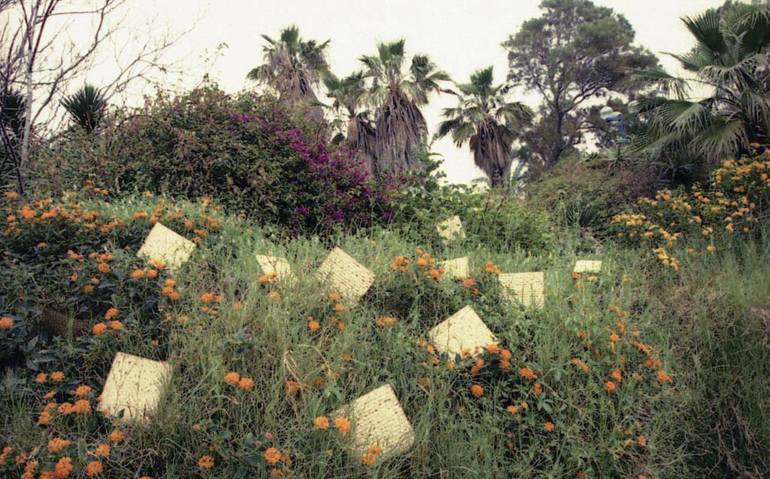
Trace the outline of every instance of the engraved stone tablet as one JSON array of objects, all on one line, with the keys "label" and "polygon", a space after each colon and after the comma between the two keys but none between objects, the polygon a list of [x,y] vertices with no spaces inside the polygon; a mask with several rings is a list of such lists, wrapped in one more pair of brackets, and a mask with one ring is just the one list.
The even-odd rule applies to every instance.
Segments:
[{"label": "engraved stone tablet", "polygon": [[336,417],[342,416],[347,418],[352,422],[353,444],[353,454],[360,455],[366,453],[369,446],[376,443],[382,450],[380,460],[406,453],[414,443],[414,434],[411,424],[403,411],[391,385],[387,384],[373,390],[334,412],[331,416]]},{"label": "engraved stone tablet", "polygon": [[498,341],[482,320],[470,306],[466,306],[449,318],[433,328],[428,333],[428,338],[438,351],[450,355],[468,353],[476,356],[485,346]]},{"label": "engraved stone tablet", "polygon": [[445,244],[457,239],[465,239],[465,234],[461,220],[459,216],[454,216],[440,223],[438,223],[436,227],[439,235],[441,237]]},{"label": "engraved stone tablet", "polygon": [[316,275],[319,280],[325,283],[328,289],[338,292],[342,295],[343,301],[357,302],[369,289],[375,280],[375,274],[359,263],[338,247],[330,253],[320,266]]},{"label": "engraved stone tablet", "polygon": [[110,416],[119,417],[123,411],[122,419],[131,422],[137,422],[146,423],[157,409],[163,390],[170,379],[172,369],[169,364],[118,352],[115,357],[103,388],[99,410]]},{"label": "engraved stone tablet", "polygon": [[463,257],[445,261],[439,263],[439,266],[444,269],[447,275],[455,279],[466,279],[469,275],[469,262],[468,257]]},{"label": "engraved stone tablet", "polygon": [[292,281],[295,279],[288,261],[282,257],[278,257],[262,255],[256,255],[256,258],[261,268],[265,274],[274,273],[279,281]]},{"label": "engraved stone tablet", "polygon": [[139,251],[138,250],[137,256],[150,260],[158,260],[164,262],[169,269],[173,271],[177,269],[188,260],[195,248],[195,243],[174,232],[158,222],[153,227]]},{"label": "engraved stone tablet", "polygon": [[573,272],[580,273],[599,273],[601,269],[602,265],[602,261],[590,260],[577,260],[574,268]]},{"label": "engraved stone tablet", "polygon": [[517,301],[526,307],[535,306],[533,307],[542,308],[544,303],[544,272],[530,272],[528,273],[503,273],[498,276],[500,282],[503,287],[503,295],[507,300],[512,302]]}]

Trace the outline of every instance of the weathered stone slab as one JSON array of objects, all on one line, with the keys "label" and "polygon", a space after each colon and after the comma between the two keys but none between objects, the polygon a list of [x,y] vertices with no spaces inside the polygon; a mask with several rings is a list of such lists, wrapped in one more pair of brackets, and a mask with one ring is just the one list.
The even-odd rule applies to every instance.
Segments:
[{"label": "weathered stone slab", "polygon": [[478,354],[483,348],[492,343],[496,343],[497,339],[482,320],[470,306],[466,306],[449,318],[433,328],[427,334],[430,341],[439,352],[451,355],[468,353],[473,356]]},{"label": "weathered stone slab", "polygon": [[602,261],[596,260],[577,260],[574,267],[573,272],[578,273],[599,273],[601,269],[602,265]]},{"label": "weathered stone slab", "polygon": [[500,282],[503,287],[503,292],[504,296],[508,301],[520,303],[526,307],[532,307],[542,308],[544,304],[544,293],[545,283],[544,272],[528,272],[524,273],[503,273],[498,276]]},{"label": "weathered stone slab", "polygon": [[266,274],[275,273],[277,281],[287,281],[289,282],[294,281],[295,278],[287,259],[282,257],[269,256],[265,255],[256,255],[256,259],[262,270]]},{"label": "weathered stone slab", "polygon": [[375,274],[343,251],[341,248],[337,247],[330,253],[320,266],[316,275],[318,279],[326,285],[329,290],[335,291],[341,294],[343,301],[349,301],[355,303],[369,290],[375,279]]},{"label": "weathered stone slab", "polygon": [[465,238],[464,228],[461,220],[459,216],[454,216],[442,222],[438,223],[436,227],[439,235],[445,244],[456,240],[460,240]]},{"label": "weathered stone slab", "polygon": [[457,258],[440,262],[438,267],[444,268],[445,274],[455,279],[465,279],[469,277],[469,261],[468,257],[460,257],[462,258]]},{"label": "weathered stone slab", "polygon": [[412,446],[414,442],[414,431],[399,402],[391,385],[386,384],[362,396],[336,411],[332,413],[332,417],[347,417],[352,423],[352,452],[357,455],[363,455],[371,444],[377,444],[382,450],[379,459],[384,460],[407,452]]},{"label": "weathered stone slab", "polygon": [[153,227],[136,255],[153,262],[153,260],[162,261],[172,271],[177,269],[189,259],[196,245],[192,242],[166,227],[158,221]]},{"label": "weathered stone slab", "polygon": [[102,391],[99,410],[110,416],[119,417],[123,413],[122,419],[128,422],[135,422],[146,423],[157,409],[164,389],[170,380],[172,368],[168,363],[151,360],[128,354],[118,352],[114,359]]}]

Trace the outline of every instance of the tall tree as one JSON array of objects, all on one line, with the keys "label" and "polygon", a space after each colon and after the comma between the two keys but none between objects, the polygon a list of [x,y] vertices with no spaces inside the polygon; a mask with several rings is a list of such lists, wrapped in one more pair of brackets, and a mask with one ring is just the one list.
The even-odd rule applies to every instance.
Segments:
[{"label": "tall tree", "polygon": [[355,72],[350,75],[341,79],[330,73],[325,76],[323,80],[327,90],[327,95],[334,100],[332,107],[337,111],[343,110],[346,117],[346,128],[345,143],[358,152],[361,158],[365,161],[370,172],[373,171],[375,132],[374,127],[369,119],[367,110],[362,109],[367,89],[363,72]]},{"label": "tall tree", "polygon": [[581,141],[583,134],[588,126],[589,104],[613,92],[631,96],[636,92],[635,87],[624,82],[631,70],[642,70],[658,66],[657,58],[646,49],[632,45],[635,34],[629,22],[621,15],[615,14],[611,8],[598,7],[588,0],[543,0],[539,7],[543,10],[542,16],[525,21],[519,31],[502,44],[507,49],[510,70],[509,78],[514,84],[538,92],[542,98],[538,122],[527,144],[534,157],[545,169],[554,166],[563,155]]},{"label": "tall tree", "polygon": [[323,109],[313,89],[318,86],[322,76],[328,72],[328,64],[326,58],[326,50],[329,46],[330,40],[319,43],[313,40],[302,40],[298,27],[292,25],[282,30],[277,40],[265,35],[261,37],[267,42],[263,47],[264,63],[252,69],[247,76],[251,80],[266,84],[275,89],[283,100],[295,103],[301,103],[309,109],[310,117],[318,121],[323,120]]},{"label": "tall tree", "polygon": [[375,129],[376,133],[374,153],[375,157],[374,170],[377,175],[406,171],[420,166],[418,155],[426,148],[428,127],[419,107],[428,103],[430,93],[441,91],[441,83],[450,79],[448,74],[438,69],[427,55],[414,54],[408,64],[405,52],[405,40],[377,44],[377,55],[363,56],[359,59],[365,68],[365,76],[371,79],[371,86],[368,93],[369,100],[376,109]]},{"label": "tall tree", "polygon": [[518,102],[507,101],[506,95],[510,89],[506,86],[493,84],[493,66],[472,73],[469,83],[456,85],[458,93],[452,92],[458,98],[458,107],[443,109],[443,116],[448,119],[442,122],[436,135],[439,139],[451,133],[454,143],[459,147],[468,141],[476,165],[486,173],[492,187],[502,187],[509,174],[513,160],[512,145],[522,127],[531,121],[533,113],[529,107]]},{"label": "tall tree", "polygon": [[[658,160],[664,157],[695,157],[712,163],[723,157],[748,152],[752,143],[768,144],[770,139],[770,8],[728,3],[721,8],[709,10],[700,15],[682,19],[697,45],[685,55],[672,55],[691,78],[680,78],[659,70],[637,73],[633,80],[658,86],[671,97],[658,97],[640,103],[639,109],[649,120],[649,128],[638,137],[638,146]],[[689,89],[691,83],[709,91],[708,97],[697,99],[690,98]]]}]

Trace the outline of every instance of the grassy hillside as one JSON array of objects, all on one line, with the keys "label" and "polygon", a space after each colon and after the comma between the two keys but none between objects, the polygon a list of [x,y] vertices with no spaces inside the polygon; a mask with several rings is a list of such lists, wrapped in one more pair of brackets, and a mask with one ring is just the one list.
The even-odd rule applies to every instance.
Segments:
[{"label": "grassy hillside", "polygon": [[[309,238],[273,245],[254,225],[219,213],[206,203],[172,207],[159,198],[137,198],[110,203],[99,201],[40,203],[19,214],[14,227],[4,224],[5,269],[0,308],[13,327],[1,330],[5,371],[2,385],[0,437],[11,449],[3,456],[6,476],[19,477],[34,458],[37,472],[74,465],[69,478],[96,474],[98,460],[102,477],[363,477],[497,477],[673,477],[767,472],[768,427],[762,416],[768,405],[768,312],[770,308],[768,241],[737,243],[714,254],[685,254],[679,274],[644,259],[638,250],[608,244],[589,252],[572,231],[559,231],[555,250],[502,253],[462,244],[420,252],[417,245],[388,230],[331,239],[328,245]],[[351,433],[314,427],[314,420],[384,383],[392,384],[416,435],[409,454],[371,464],[346,450]],[[93,410],[116,351],[169,361],[174,367],[173,379],[156,417],[149,426],[120,426]],[[496,334],[505,353],[489,350],[478,360],[440,356],[424,341],[427,330],[468,303]],[[358,305],[336,300],[312,275],[334,243],[377,274],[375,284]],[[155,219],[200,242],[192,260],[172,277],[165,269],[148,279],[150,267],[133,255]],[[494,266],[505,272],[545,270],[547,303],[541,311],[508,304],[501,299]],[[287,257],[298,279],[294,285],[277,284],[264,277],[254,257],[261,253]],[[432,261],[469,255],[474,283],[455,281],[433,271]],[[72,319],[66,337],[50,337],[41,326],[41,307],[56,308]],[[577,257],[604,260],[601,275],[574,280],[570,272]],[[61,403],[87,400],[87,411],[61,413]],[[252,380],[233,386],[224,380],[230,371]],[[108,456],[96,457],[99,444],[112,444]],[[56,437],[72,442],[61,450],[49,442]],[[121,431],[127,439],[110,443],[113,431]],[[97,323],[104,323],[108,332],[98,334]],[[83,322],[82,335],[71,334]]]}]

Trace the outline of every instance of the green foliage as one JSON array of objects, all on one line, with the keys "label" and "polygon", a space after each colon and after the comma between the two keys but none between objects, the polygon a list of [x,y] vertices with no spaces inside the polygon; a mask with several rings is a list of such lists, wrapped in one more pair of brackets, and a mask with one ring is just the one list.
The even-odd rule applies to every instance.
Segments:
[{"label": "green foliage", "polygon": [[544,0],[540,5],[543,12],[541,16],[524,22],[518,32],[502,44],[507,49],[510,69],[509,79],[516,84],[538,93],[545,99],[540,109],[540,119],[534,130],[528,136],[527,145],[532,154],[533,166],[552,167],[581,140],[590,108],[586,106],[590,100],[607,96],[614,92],[633,96],[638,89],[625,83],[630,69],[645,70],[658,65],[656,57],[644,48],[633,45],[634,29],[622,15],[615,14],[612,9],[598,6],[587,0]]},{"label": "green foliage", "polygon": [[73,123],[87,132],[92,133],[100,124],[104,115],[107,105],[107,101],[102,91],[87,83],[85,86],[73,94],[66,97],[62,101],[62,105],[70,116]]}]

